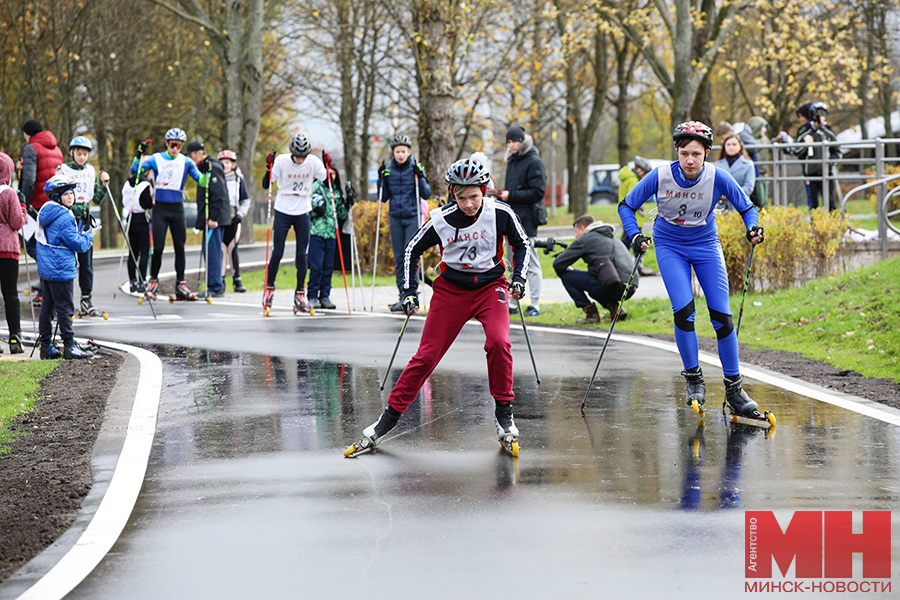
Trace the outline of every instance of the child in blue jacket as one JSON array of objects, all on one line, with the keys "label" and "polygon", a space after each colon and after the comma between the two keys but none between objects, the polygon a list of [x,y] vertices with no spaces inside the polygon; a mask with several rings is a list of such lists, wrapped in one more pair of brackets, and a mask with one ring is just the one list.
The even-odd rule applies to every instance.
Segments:
[{"label": "child in blue jacket", "polygon": [[[94,230],[86,232],[80,230],[71,209],[75,201],[75,182],[63,175],[56,175],[45,182],[44,191],[50,201],[43,205],[37,218],[37,260],[38,272],[43,284],[43,300],[40,314],[38,339],[41,346],[40,359],[54,359],[62,357],[69,359],[92,358],[92,353],[81,350],[75,342],[72,321],[75,309],[74,302],[73,283],[78,273],[76,254],[85,252],[92,247]],[[54,312],[63,342],[63,352],[53,345],[52,321]]]}]

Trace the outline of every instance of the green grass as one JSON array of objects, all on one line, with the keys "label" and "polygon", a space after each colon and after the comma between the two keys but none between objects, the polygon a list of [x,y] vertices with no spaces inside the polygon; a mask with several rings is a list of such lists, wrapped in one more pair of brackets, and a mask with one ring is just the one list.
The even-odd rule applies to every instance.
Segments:
[{"label": "green grass", "polygon": [[34,406],[35,394],[41,381],[59,364],[55,361],[18,361],[0,363],[0,455],[8,454],[13,443],[19,433],[9,430],[9,422],[20,414],[31,410]]},{"label": "green grass", "polygon": [[[740,338],[741,342],[755,348],[793,351],[812,359],[823,361],[840,369],[851,369],[870,377],[889,378],[900,384],[900,309],[896,298],[900,295],[900,258],[894,258],[863,269],[814,281],[804,286],[772,294],[748,294],[745,304]],[[668,299],[646,299],[627,302],[628,319],[617,323],[616,332],[673,334],[672,311]],[[572,304],[541,304],[542,316],[528,321],[558,325],[571,325],[584,314]],[[696,329],[700,337],[715,338],[714,331],[709,321],[704,300],[699,298],[695,300],[697,314]],[[732,294],[731,303],[736,323],[741,301],[740,294]],[[592,327],[606,331],[610,323],[606,321]]]}]

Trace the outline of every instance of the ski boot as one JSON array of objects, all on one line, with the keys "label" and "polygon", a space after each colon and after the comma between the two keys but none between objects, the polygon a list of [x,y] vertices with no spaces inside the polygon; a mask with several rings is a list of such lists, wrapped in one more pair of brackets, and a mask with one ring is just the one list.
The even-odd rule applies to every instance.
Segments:
[{"label": "ski boot", "polygon": [[41,343],[40,356],[41,360],[56,359],[62,358],[63,354],[55,345],[47,343]]},{"label": "ski boot", "polygon": [[64,349],[63,358],[67,360],[76,359],[92,359],[94,355],[90,352],[85,350],[80,347],[73,341]]},{"label": "ski boot", "polygon": [[498,402],[495,409],[495,425],[497,430],[498,438],[502,448],[509,452],[514,457],[518,457],[519,453],[519,442],[518,444],[519,431],[514,422],[511,403],[502,404]]},{"label": "ski boot", "polygon": [[137,280],[130,280],[129,285],[129,289],[131,293],[138,293],[139,291],[139,284]]},{"label": "ski boot", "polygon": [[157,278],[150,278],[147,284],[146,295],[149,299],[154,300],[157,298],[159,284]]},{"label": "ski boot", "polygon": [[336,309],[336,305],[331,301],[330,297],[326,296],[320,298],[319,301],[321,308],[326,309]]},{"label": "ski boot", "polygon": [[233,276],[233,288],[234,292],[239,293],[243,293],[247,292],[247,287],[243,286],[242,281],[240,276]]},{"label": "ski boot", "polygon": [[108,319],[108,315],[105,311],[101,311],[92,304],[91,297],[90,295],[83,295],[81,298],[78,314],[79,318],[86,316],[98,317],[102,316],[104,320]]},{"label": "ski boot", "polygon": [[9,346],[10,354],[19,354],[24,353],[23,347],[18,335],[11,335],[9,339]]},{"label": "ski boot", "polygon": [[688,370],[683,370],[680,374],[686,378],[686,391],[687,395],[686,400],[687,405],[691,407],[695,413],[699,414],[702,419],[704,415],[703,405],[704,407],[706,389],[705,382],[701,368],[698,366]]},{"label": "ski boot", "polygon": [[42,303],[42,295],[41,293],[37,293],[33,296],[32,301],[32,305],[36,308],[40,308]]},{"label": "ski boot", "polygon": [[314,314],[314,310],[307,301],[306,296],[305,289],[295,290],[293,312],[295,315],[299,312],[309,312],[312,317]]},{"label": "ski boot", "polygon": [[[175,296],[169,296],[170,303],[177,301],[197,301],[197,295],[190,291],[184,280],[177,282],[175,289]],[[206,297],[207,303],[211,303],[211,298]]]},{"label": "ski boot", "polygon": [[264,292],[263,299],[264,316],[269,316],[273,302],[275,286],[273,285],[266,285]]},{"label": "ski boot", "polygon": [[344,452],[344,457],[352,458],[375,449],[380,439],[396,425],[402,413],[388,406],[376,422],[363,430],[362,439],[358,442],[348,447]]},{"label": "ski boot", "polygon": [[776,422],[774,414],[768,410],[762,415],[758,410],[758,404],[750,398],[742,388],[743,377],[739,375],[726,376],[724,380],[725,388],[725,398],[723,410],[727,404],[732,422],[739,422],[767,426],[774,426]]}]

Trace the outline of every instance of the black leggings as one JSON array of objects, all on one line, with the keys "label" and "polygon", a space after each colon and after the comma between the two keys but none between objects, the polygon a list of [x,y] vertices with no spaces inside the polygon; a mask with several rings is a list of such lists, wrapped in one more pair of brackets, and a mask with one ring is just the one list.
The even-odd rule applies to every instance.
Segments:
[{"label": "black leggings", "polygon": [[[146,280],[147,267],[150,247],[150,229],[146,219],[145,213],[133,213],[128,232],[131,249],[137,261],[137,269],[130,253],[128,260],[128,267],[129,279],[132,281],[142,281]],[[136,277],[139,272],[140,278]]]},{"label": "black leggings", "polygon": [[6,321],[11,336],[17,336],[21,333],[20,314],[20,306],[18,295],[17,283],[19,268],[18,260],[10,258],[0,258],[0,291],[3,297],[5,309]]},{"label": "black leggings", "polygon": [[154,206],[152,220],[153,251],[151,261],[151,278],[157,279],[161,265],[167,230],[171,230],[175,255],[176,281],[183,281],[185,277],[185,253],[186,231],[183,203],[165,203],[157,202]]}]

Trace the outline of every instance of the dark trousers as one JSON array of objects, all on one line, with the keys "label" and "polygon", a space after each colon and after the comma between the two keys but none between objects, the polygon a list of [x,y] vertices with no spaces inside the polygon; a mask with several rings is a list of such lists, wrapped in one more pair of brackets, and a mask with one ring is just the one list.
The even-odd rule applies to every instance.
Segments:
[{"label": "dark trousers", "polygon": [[296,239],[295,264],[297,269],[296,290],[304,290],[307,270],[307,248],[310,238],[310,214],[294,215],[287,215],[276,210],[273,225],[273,251],[269,261],[267,285],[274,286],[280,262],[284,254],[286,238],[289,231],[293,227]]},{"label": "dark trousers", "polygon": [[234,240],[234,245],[231,251],[230,257],[233,270],[233,275],[236,279],[240,277],[239,255],[238,248],[240,241],[238,234],[238,229],[241,223],[234,223],[223,228],[223,243],[226,248]]},{"label": "dark trousers", "polygon": [[392,248],[394,259],[396,284],[398,289],[398,293],[402,293],[403,288],[404,251],[407,245],[419,228],[418,224],[417,217],[413,217],[406,219],[399,218],[391,216],[389,220]]},{"label": "dark trousers", "polygon": [[[132,281],[145,281],[146,279],[150,247],[150,228],[143,213],[135,213],[132,217],[128,233],[129,243],[134,254],[134,259],[129,253],[128,262],[128,267],[129,279]],[[134,262],[136,257],[137,263]]]},{"label": "dark trousers", "polygon": [[307,291],[309,300],[330,297],[332,276],[334,271],[336,239],[327,239],[317,236],[311,236],[308,253],[308,260],[310,276]]},{"label": "dark trousers", "polygon": [[11,258],[0,258],[0,291],[3,296],[7,326],[11,336],[17,336],[21,333],[20,312],[20,305],[18,297],[17,281],[19,269],[18,260]]},{"label": "dark trousers", "polygon": [[185,281],[185,253],[186,231],[183,203],[166,203],[158,202],[154,205],[152,221],[153,251],[151,261],[151,269],[150,273],[152,278],[157,278],[160,271],[167,230],[171,230],[175,256],[176,281]]},{"label": "dark trousers", "polygon": [[594,300],[608,310],[615,310],[620,299],[619,295],[609,293],[607,289],[602,286],[596,277],[585,271],[571,269],[563,272],[560,277],[564,287],[578,308],[588,307]]},{"label": "dark trousers", "polygon": [[92,264],[93,248],[92,246],[85,252],[76,254],[78,266],[78,281],[82,296],[90,297],[92,293],[93,283],[93,268]]},{"label": "dark trousers", "polygon": [[42,280],[43,294],[39,322],[39,340],[42,345],[50,345],[54,331],[52,330],[54,313],[58,322],[59,331],[64,343],[64,347],[70,347],[74,342],[74,332],[72,321],[75,309],[74,305],[73,280],[61,282]]},{"label": "dark trousers", "polygon": [[[26,252],[30,257],[36,261],[36,239],[33,235],[30,239],[25,242],[25,246]],[[41,295],[41,281],[38,277],[33,285],[33,289],[36,290],[37,295]]]}]

